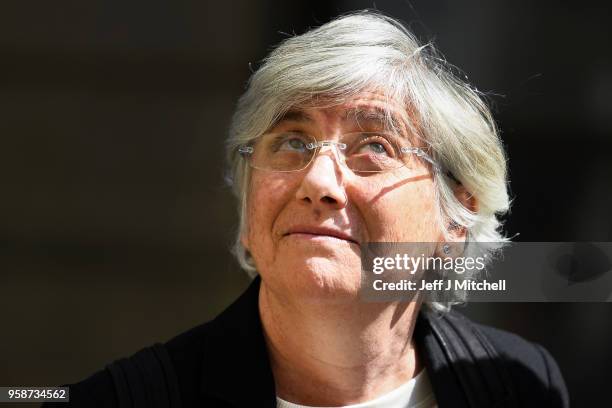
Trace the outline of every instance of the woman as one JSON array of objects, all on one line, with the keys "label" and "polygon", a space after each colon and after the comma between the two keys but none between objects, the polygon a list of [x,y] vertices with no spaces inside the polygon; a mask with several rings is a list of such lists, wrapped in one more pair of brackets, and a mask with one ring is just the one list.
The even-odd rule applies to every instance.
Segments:
[{"label": "woman", "polygon": [[395,20],[369,11],[348,15],[281,43],[254,73],[235,113],[228,143],[230,175],[240,206],[240,228],[234,252],[243,268],[256,277],[246,293],[215,320],[114,364],[69,389],[73,406],[263,406],[298,407],[344,406],[369,407],[567,406],[567,394],[557,364],[544,349],[508,333],[475,325],[450,310],[449,302],[363,302],[359,296],[363,245],[372,242],[437,242],[435,253],[448,244],[475,241],[504,243],[497,216],[508,209],[505,158],[490,112],[477,92],[452,74],[429,45],[422,46]]}]

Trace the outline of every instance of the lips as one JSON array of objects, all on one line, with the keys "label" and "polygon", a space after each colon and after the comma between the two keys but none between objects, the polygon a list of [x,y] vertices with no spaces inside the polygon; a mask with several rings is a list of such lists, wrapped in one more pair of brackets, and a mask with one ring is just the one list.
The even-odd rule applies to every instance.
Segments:
[{"label": "lips", "polygon": [[311,226],[296,226],[288,229],[284,236],[296,234],[303,234],[317,236],[326,236],[335,238],[347,241],[353,243],[358,244],[357,240],[354,236],[347,232],[331,228]]}]

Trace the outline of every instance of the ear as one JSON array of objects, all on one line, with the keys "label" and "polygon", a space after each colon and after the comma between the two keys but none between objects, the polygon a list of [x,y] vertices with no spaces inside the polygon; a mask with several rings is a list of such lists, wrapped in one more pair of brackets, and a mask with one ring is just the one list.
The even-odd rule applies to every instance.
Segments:
[{"label": "ear", "polygon": [[[477,199],[461,184],[457,184],[454,189],[454,193],[455,197],[463,207],[474,213],[478,211],[479,207]],[[467,229],[460,225],[449,219],[446,225],[449,237],[448,241],[453,242],[465,242],[467,235]]]}]

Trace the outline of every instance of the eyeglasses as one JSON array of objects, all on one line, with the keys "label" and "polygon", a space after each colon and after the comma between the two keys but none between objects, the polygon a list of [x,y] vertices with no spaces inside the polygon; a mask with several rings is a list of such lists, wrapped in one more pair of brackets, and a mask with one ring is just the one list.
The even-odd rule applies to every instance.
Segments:
[{"label": "eyeglasses", "polygon": [[255,139],[249,144],[240,146],[238,150],[242,157],[246,159],[252,168],[269,171],[280,172],[300,171],[306,168],[324,147],[334,147],[339,160],[355,173],[379,173],[395,170],[405,166],[416,164],[410,157],[416,156],[430,163],[436,170],[440,170],[439,166],[433,160],[423,149],[406,145],[406,141],[398,135],[385,132],[363,132],[349,133],[341,135],[338,141],[327,140],[318,142],[313,136],[298,132],[279,132],[265,134]]}]

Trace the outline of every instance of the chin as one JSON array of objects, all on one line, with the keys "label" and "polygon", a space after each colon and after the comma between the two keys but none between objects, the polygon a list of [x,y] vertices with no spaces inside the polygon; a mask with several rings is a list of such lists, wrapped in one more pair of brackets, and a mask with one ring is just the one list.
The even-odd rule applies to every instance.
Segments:
[{"label": "chin", "polygon": [[358,300],[361,281],[361,261],[340,264],[327,258],[312,257],[307,259],[295,259],[287,270],[295,271],[290,278],[285,282],[293,298],[298,298],[304,301],[309,302],[344,303]]}]

